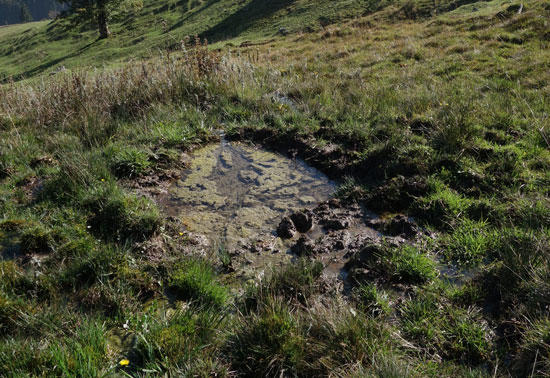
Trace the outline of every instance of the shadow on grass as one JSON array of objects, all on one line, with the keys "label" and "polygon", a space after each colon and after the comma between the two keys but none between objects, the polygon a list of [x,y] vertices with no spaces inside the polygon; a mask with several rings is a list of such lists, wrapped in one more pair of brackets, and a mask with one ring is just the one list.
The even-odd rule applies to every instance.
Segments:
[{"label": "shadow on grass", "polygon": [[237,36],[247,30],[259,20],[266,18],[278,11],[292,4],[296,0],[274,0],[270,1],[260,0],[253,0],[230,16],[215,26],[204,32],[200,37],[208,38],[209,42],[213,42]]},{"label": "shadow on grass", "polygon": [[49,69],[55,66],[65,60],[76,56],[87,50],[93,46],[101,40],[97,39],[74,52],[58,58],[46,62],[38,66],[24,72],[13,78],[16,81],[22,80],[44,72]]},{"label": "shadow on grass", "polygon": [[[200,7],[201,8],[195,9],[190,9],[185,12],[183,12],[184,15],[185,16],[170,28],[170,32],[181,27],[192,17],[196,15],[198,15],[205,11],[214,4],[218,2],[220,0],[210,0]],[[188,1],[187,0],[183,0],[179,2],[181,6],[187,5]]]}]

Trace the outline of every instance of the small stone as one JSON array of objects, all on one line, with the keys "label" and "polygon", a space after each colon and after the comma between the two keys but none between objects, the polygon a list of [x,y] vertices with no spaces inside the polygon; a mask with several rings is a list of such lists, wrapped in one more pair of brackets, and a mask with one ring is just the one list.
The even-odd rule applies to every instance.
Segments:
[{"label": "small stone", "polygon": [[325,202],[320,204],[316,207],[315,211],[319,213],[324,212],[328,212],[330,209],[328,203]]},{"label": "small stone", "polygon": [[288,239],[292,238],[295,234],[296,232],[296,228],[294,224],[291,219],[287,216],[285,216],[281,221],[277,229],[277,235],[283,239]]}]

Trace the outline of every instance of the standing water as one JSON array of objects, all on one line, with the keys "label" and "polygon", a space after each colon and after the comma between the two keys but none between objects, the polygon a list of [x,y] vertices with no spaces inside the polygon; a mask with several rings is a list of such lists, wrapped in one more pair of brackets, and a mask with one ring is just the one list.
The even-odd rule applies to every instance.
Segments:
[{"label": "standing water", "polygon": [[284,214],[306,207],[310,207],[321,201],[328,199],[335,189],[335,184],[319,171],[309,166],[303,160],[287,158],[279,154],[240,144],[231,144],[222,139],[221,144],[208,146],[194,153],[191,166],[179,181],[170,188],[167,198],[163,201],[168,213],[181,219],[189,231],[205,235],[213,245],[221,241],[228,247],[233,248],[268,238],[275,240],[274,230]]}]

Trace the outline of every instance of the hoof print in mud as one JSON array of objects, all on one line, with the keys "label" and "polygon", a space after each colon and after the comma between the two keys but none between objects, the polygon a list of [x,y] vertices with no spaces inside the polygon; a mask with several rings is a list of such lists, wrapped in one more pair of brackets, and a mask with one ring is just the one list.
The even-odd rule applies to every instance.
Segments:
[{"label": "hoof print in mud", "polygon": [[333,198],[328,201],[328,206],[332,209],[336,209],[342,207],[342,204],[340,200],[336,198]]},{"label": "hoof print in mud", "polygon": [[375,220],[371,221],[369,225],[379,231],[389,236],[400,236],[406,238],[410,238],[414,237],[418,234],[419,230],[417,225],[407,217],[405,215],[399,214],[388,220]]},{"label": "hoof print in mud", "polygon": [[335,231],[342,230],[346,229],[350,227],[350,220],[345,218],[343,219],[331,219],[325,220],[323,226],[325,230],[330,231]]},{"label": "hoof print in mud", "polygon": [[294,224],[291,219],[287,216],[285,216],[281,221],[277,229],[277,235],[283,239],[288,239],[292,238],[295,234],[296,232],[296,228]]},{"label": "hoof print in mud", "polygon": [[406,237],[411,237],[415,236],[418,232],[418,227],[404,215],[398,215],[391,219],[391,220],[387,226],[387,231],[390,236],[404,235]]},{"label": "hoof print in mud", "polygon": [[291,251],[295,254],[299,256],[310,256],[314,254],[315,254],[315,243],[311,239],[304,235],[303,234],[293,246],[292,245]]},{"label": "hoof print in mud", "polygon": [[384,251],[381,245],[373,243],[372,244],[368,244],[351,256],[350,260],[346,264],[346,268],[350,270],[354,268],[364,268],[370,266],[373,262],[377,260]]},{"label": "hoof print in mud", "polygon": [[346,249],[350,242],[351,237],[348,231],[343,231],[337,236],[333,246],[334,249],[338,250],[342,250]]},{"label": "hoof print in mud", "polygon": [[373,279],[375,275],[372,268],[377,266],[382,252],[383,254],[383,248],[378,244],[373,243],[365,246],[359,251],[354,253],[344,267],[347,271],[352,282],[364,282]]},{"label": "hoof print in mud", "polygon": [[365,269],[369,270],[372,268],[377,266],[377,261],[380,260],[380,256],[384,253],[384,249],[381,245],[374,243],[363,246],[362,248],[351,255],[350,258],[344,267],[352,276],[355,271],[361,271]]},{"label": "hoof print in mud", "polygon": [[290,216],[291,221],[293,222],[295,227],[297,231],[301,233],[305,233],[310,230],[313,226],[313,218],[311,212],[307,210],[294,213]]}]

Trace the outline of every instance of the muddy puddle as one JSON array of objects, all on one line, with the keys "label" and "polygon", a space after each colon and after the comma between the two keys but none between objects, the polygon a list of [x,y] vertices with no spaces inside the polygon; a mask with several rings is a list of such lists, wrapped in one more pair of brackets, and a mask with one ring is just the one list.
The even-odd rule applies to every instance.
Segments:
[{"label": "muddy puddle", "polygon": [[283,214],[305,207],[310,207],[330,197],[336,187],[325,175],[298,159],[289,159],[281,155],[245,145],[228,143],[223,140],[221,144],[207,146],[194,154],[191,166],[181,179],[172,186],[163,203],[169,215],[179,217],[190,231],[204,234],[213,243],[223,242],[228,246],[233,246],[238,242],[272,234]]},{"label": "muddy puddle", "polygon": [[[290,246],[278,238],[275,231],[279,222],[284,215],[303,208],[310,208],[331,197],[337,186],[319,171],[299,159],[290,159],[282,155],[247,145],[228,142],[222,139],[221,143],[204,147],[193,154],[191,165],[181,178],[171,186],[161,202],[167,213],[180,219],[188,231],[206,236],[213,250],[220,246],[233,255],[240,255],[248,251],[252,253],[244,258],[245,265],[263,265],[270,262],[269,254],[284,254]],[[256,251],[271,251],[259,255]],[[282,260],[279,255],[273,260]]]},{"label": "muddy puddle", "polygon": [[290,159],[282,155],[247,145],[227,142],[222,138],[221,143],[210,145],[193,153],[190,167],[160,201],[168,215],[178,218],[186,232],[201,236],[201,242],[194,243],[213,257],[217,257],[221,263],[238,277],[255,281],[270,273],[269,269],[283,264],[297,256],[307,256],[322,262],[325,267],[324,274],[345,283],[349,267],[360,264],[349,260],[357,260],[366,246],[371,245],[412,243],[423,235],[413,220],[400,214],[381,217],[357,204],[344,204],[332,196],[338,186],[322,173],[299,159]]}]

